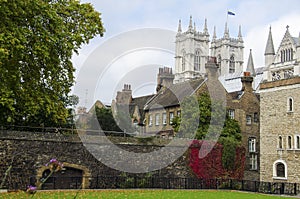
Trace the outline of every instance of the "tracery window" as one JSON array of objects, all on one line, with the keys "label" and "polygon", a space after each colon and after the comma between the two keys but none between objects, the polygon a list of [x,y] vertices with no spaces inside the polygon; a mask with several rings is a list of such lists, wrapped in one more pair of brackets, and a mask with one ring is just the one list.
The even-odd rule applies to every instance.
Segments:
[{"label": "tracery window", "polygon": [[186,63],[186,53],[184,49],[182,52],[182,71],[185,71]]},{"label": "tracery window", "polygon": [[235,73],[235,59],[233,54],[230,58],[229,67],[229,73]]},{"label": "tracery window", "polygon": [[198,48],[195,52],[194,61],[194,69],[195,71],[199,71],[200,69],[200,51]]}]

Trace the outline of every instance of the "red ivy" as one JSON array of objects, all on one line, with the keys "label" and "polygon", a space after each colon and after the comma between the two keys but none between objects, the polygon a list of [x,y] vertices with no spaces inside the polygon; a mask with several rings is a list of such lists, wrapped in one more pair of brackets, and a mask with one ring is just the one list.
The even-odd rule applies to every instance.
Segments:
[{"label": "red ivy", "polygon": [[[223,168],[222,163],[222,153],[223,147],[221,144],[212,142],[198,140],[194,140],[190,147],[190,160],[189,165],[192,170],[198,178],[205,179],[225,178],[238,179],[242,179],[244,174],[245,162],[245,149],[241,147],[236,148],[235,166],[234,170],[230,171]],[[199,150],[201,153],[199,156]]]}]

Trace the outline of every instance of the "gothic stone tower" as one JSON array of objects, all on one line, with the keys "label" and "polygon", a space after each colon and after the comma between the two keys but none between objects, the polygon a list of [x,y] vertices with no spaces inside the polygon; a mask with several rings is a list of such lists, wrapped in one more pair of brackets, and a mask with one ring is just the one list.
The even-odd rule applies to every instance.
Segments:
[{"label": "gothic stone tower", "polygon": [[176,44],[175,67],[175,76],[174,83],[182,82],[202,76],[204,76],[205,72],[205,64],[209,55],[209,35],[207,27],[207,22],[205,18],[205,22],[203,32],[196,31],[195,23],[193,27],[192,17],[190,17],[190,20],[187,32],[182,32],[181,21],[179,23],[178,32],[176,36]]},{"label": "gothic stone tower", "polygon": [[241,27],[239,27],[239,29],[238,38],[230,38],[229,31],[229,30],[226,22],[225,27],[225,29],[223,37],[219,39],[217,39],[216,34],[216,28],[214,28],[213,39],[212,37],[211,48],[211,56],[216,57],[217,57],[217,63],[219,64],[220,74],[222,76],[227,76],[231,74],[238,73],[240,74],[243,70],[243,56],[244,44],[241,32]]}]

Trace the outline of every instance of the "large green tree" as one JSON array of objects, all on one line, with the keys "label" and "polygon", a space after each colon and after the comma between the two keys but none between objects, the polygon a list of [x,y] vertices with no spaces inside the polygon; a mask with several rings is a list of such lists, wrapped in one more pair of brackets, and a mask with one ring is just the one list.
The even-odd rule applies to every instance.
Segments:
[{"label": "large green tree", "polygon": [[76,0],[0,0],[0,94],[0,125],[62,126],[66,123],[69,116],[68,106],[70,106],[69,92],[74,83],[74,68],[71,61],[73,53],[78,53],[78,49],[84,44],[86,44],[93,38],[98,35],[102,36],[104,31],[99,12],[95,11],[92,5],[87,3],[83,4]]}]

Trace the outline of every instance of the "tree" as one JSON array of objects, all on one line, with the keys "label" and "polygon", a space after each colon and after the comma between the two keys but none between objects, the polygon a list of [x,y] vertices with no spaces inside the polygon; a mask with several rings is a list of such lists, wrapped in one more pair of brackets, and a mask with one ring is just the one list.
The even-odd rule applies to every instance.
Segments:
[{"label": "tree", "polygon": [[70,90],[74,83],[74,68],[71,61],[73,53],[78,53],[79,48],[97,35],[103,36],[104,28],[103,28],[99,12],[95,11],[91,4],[82,4],[77,0],[1,0],[0,13],[1,17],[0,26],[0,113],[0,124],[5,125],[25,125],[38,126],[42,125],[49,126],[60,126],[65,124],[69,115],[68,107]]},{"label": "tree", "polygon": [[[195,137],[197,140],[201,140],[205,139],[209,132],[216,132],[221,131],[221,134],[219,135],[218,142],[223,145],[222,158],[222,164],[224,168],[230,171],[234,170],[235,168],[236,149],[240,146],[241,142],[241,130],[239,125],[237,121],[231,118],[226,115],[224,124],[221,124],[223,115],[222,113],[221,102],[215,102],[213,105],[208,93],[206,91],[197,97],[198,107],[195,103],[194,97],[189,97],[184,100],[182,104],[182,111],[189,114],[183,118],[177,118],[173,120],[172,126],[175,132],[183,131],[183,132],[188,134],[194,124],[198,124],[198,126],[195,133]],[[196,119],[198,122],[196,123]],[[220,127],[222,128],[220,131]]]},{"label": "tree", "polygon": [[95,110],[96,112],[97,119],[102,130],[107,131],[116,131],[120,132],[121,131],[116,122],[113,116],[112,111],[111,109],[105,108],[100,108],[96,106]]}]

